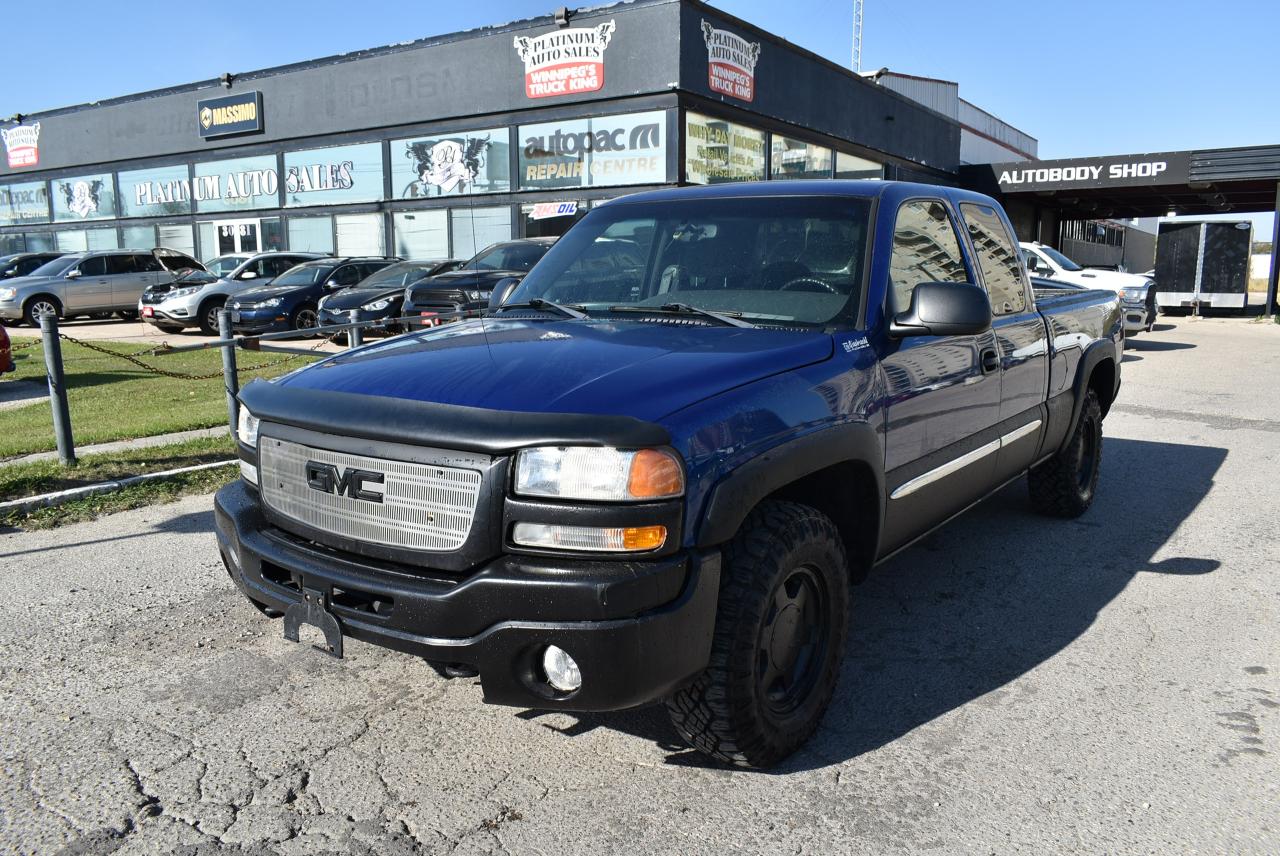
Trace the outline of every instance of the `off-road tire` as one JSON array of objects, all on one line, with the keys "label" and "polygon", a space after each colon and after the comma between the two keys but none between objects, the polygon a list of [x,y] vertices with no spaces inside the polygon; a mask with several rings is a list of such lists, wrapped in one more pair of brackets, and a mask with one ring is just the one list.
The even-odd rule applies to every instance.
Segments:
[{"label": "off-road tire", "polygon": [[200,305],[197,314],[197,320],[199,328],[204,335],[219,336],[217,313],[225,305],[225,298],[215,297],[207,300]]},{"label": "off-road tire", "polygon": [[[793,753],[813,735],[828,707],[838,679],[848,625],[849,589],[845,548],[832,521],[816,509],[792,502],[767,501],[751,512],[724,552],[717,612],[709,667],[689,686],[675,693],[666,703],[671,722],[682,737],[703,754],[736,766],[762,768],[772,766]],[[805,661],[804,677],[793,685],[799,687],[793,710],[779,713],[767,695],[761,673],[771,656],[762,646],[766,631],[772,641],[779,622],[775,596],[784,592],[783,584],[809,572],[817,588],[807,590],[825,627],[814,632],[823,637]]]},{"label": "off-road tire", "polygon": [[1077,424],[1067,443],[1049,460],[1031,469],[1027,479],[1032,507],[1041,514],[1065,518],[1077,518],[1089,509],[1095,495],[1100,471],[1102,440],[1102,410],[1095,390],[1088,389]]},{"label": "off-road tire", "polygon": [[23,312],[23,319],[29,326],[40,329],[40,322],[37,312],[41,310],[46,306],[51,307],[57,317],[62,318],[62,306],[56,298],[48,295],[35,295],[25,302]]}]

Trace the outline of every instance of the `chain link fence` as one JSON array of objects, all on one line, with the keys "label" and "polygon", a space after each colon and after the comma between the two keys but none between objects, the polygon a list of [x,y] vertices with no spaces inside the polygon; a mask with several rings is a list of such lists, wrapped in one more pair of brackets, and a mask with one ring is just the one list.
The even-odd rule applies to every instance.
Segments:
[{"label": "chain link fence", "polygon": [[[233,436],[237,426],[239,381],[240,374],[263,371],[324,354],[319,350],[346,337],[348,348],[361,347],[365,329],[385,330],[389,327],[412,330],[424,326],[433,326],[480,314],[475,311],[444,312],[427,317],[410,316],[366,321],[360,320],[358,310],[352,311],[350,323],[313,328],[306,331],[293,331],[236,337],[232,333],[229,313],[222,309],[219,316],[220,338],[215,341],[174,347],[165,342],[133,351],[121,351],[59,332],[57,318],[52,315],[40,316],[41,338],[11,346],[11,353],[36,348],[43,348],[59,460],[68,466],[76,461],[70,413],[67,398],[66,373],[61,344],[67,342],[109,358],[124,361],[145,372],[169,378],[190,381],[222,380],[227,398],[228,424]],[[161,359],[169,355],[214,349],[222,351],[222,367],[220,371],[200,374],[168,370],[142,358]],[[249,365],[238,364],[237,350],[280,353],[282,357]],[[286,347],[263,343],[307,334],[320,335],[319,341],[308,347]]]}]

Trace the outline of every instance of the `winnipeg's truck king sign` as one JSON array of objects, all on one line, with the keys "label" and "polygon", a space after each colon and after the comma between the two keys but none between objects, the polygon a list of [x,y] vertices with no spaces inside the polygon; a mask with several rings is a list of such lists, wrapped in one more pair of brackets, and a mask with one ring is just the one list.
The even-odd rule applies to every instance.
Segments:
[{"label": "winnipeg's truck king sign", "polygon": [[563,29],[533,37],[514,36],[514,46],[525,67],[525,84],[527,98],[540,98],[596,91],[603,87],[605,78],[604,55],[616,27],[613,20],[593,27]]},{"label": "winnipeg's truck king sign", "polygon": [[750,103],[754,98],[754,71],[761,52],[761,43],[748,41],[730,31],[715,28],[704,19],[701,26],[708,53],[708,85],[711,90]]}]

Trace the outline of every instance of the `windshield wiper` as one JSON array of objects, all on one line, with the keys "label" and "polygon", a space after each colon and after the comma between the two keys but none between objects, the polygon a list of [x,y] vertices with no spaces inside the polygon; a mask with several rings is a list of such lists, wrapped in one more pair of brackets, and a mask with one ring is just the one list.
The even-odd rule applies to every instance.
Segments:
[{"label": "windshield wiper", "polygon": [[756,328],[756,325],[742,319],[741,313],[731,312],[723,313],[700,308],[684,303],[675,302],[661,305],[656,307],[635,305],[620,305],[608,307],[610,312],[628,312],[668,314],[686,314],[695,315],[713,320],[723,325],[741,328]]},{"label": "windshield wiper", "polygon": [[577,320],[589,318],[583,307],[575,305],[564,305],[539,298],[533,298],[524,302],[500,305],[494,312],[499,312],[507,309],[528,308],[544,311],[550,310],[559,312],[567,317]]}]

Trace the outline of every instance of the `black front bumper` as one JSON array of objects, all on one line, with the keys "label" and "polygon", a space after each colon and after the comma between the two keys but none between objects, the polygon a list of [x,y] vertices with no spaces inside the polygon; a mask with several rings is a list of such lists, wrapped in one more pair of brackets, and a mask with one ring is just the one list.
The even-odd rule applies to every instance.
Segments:
[{"label": "black front bumper", "polygon": [[[240,481],[219,490],[214,503],[220,552],[236,585],[253,601],[281,612],[302,599],[302,588],[323,591],[344,636],[423,657],[434,662],[478,669],[486,702],[547,709],[583,711],[621,710],[660,700],[699,674],[708,662],[719,584],[719,551],[680,554],[650,561],[588,561],[503,555],[462,576],[386,563],[332,550],[273,527],[262,514],[255,492]],[[584,683],[573,693],[558,692],[545,683],[540,664],[543,651],[549,643],[562,647],[578,663]]]}]

